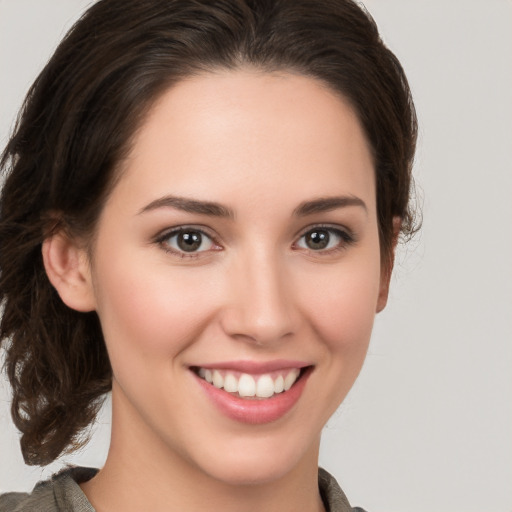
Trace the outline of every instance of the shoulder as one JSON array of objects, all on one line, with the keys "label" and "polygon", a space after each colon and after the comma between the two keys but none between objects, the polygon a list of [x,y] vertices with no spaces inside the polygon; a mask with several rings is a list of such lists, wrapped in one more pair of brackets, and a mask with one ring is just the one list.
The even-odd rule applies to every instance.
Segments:
[{"label": "shoulder", "polygon": [[89,468],[80,468],[69,468],[53,476],[48,480],[40,482],[36,485],[31,493],[12,492],[0,495],[0,512],[32,512],[36,510],[40,512],[94,512],[94,510],[81,490],[78,484],[88,480],[96,474],[97,470]]},{"label": "shoulder", "polygon": [[364,509],[357,507],[352,508],[346,496],[336,480],[332,475],[322,468],[319,468],[319,476],[318,474],[320,492],[327,512],[365,512]]},{"label": "shoulder", "polygon": [[14,492],[0,495],[0,512],[21,512],[37,510],[43,512],[51,512],[59,510],[55,498],[53,490],[53,483],[49,480],[44,482],[40,482],[36,485],[31,493]]}]

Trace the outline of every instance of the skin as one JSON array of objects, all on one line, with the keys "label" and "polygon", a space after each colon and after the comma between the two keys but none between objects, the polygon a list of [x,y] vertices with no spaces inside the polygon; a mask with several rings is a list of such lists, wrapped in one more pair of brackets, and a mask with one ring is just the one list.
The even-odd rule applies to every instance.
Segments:
[{"label": "skin", "polygon": [[[112,441],[105,468],[82,488],[97,511],[138,510],[308,511],[323,510],[316,479],[321,429],[349,391],[363,365],[375,315],[386,303],[389,273],[381,270],[373,161],[361,125],[348,103],[315,79],[287,73],[271,74],[246,69],[205,74],[178,83],[157,101],[136,136],[130,156],[123,164],[122,176],[105,205],[97,227],[91,261],[82,245],[60,233],[45,242],[43,252],[48,274],[66,304],[82,311],[96,310],[100,318],[114,374]],[[265,362],[291,358],[314,366],[300,399],[288,413],[276,421],[259,425],[242,424],[222,414],[202,391],[189,367],[235,360]],[[176,252],[175,240],[161,234],[178,226],[200,228],[211,237],[193,255]],[[168,196],[219,203],[233,215],[225,217],[184,211],[154,202]],[[332,249],[312,250],[303,235],[317,225],[344,231],[354,239],[349,243],[330,231]],[[294,212],[307,201],[343,196],[362,202],[299,215]]]}]

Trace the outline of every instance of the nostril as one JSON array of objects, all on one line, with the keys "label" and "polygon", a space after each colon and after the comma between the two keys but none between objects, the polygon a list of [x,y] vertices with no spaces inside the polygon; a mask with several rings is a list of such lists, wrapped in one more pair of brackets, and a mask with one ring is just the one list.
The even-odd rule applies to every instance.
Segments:
[{"label": "nostril", "polygon": [[241,304],[236,307],[233,307],[224,318],[223,327],[227,334],[240,340],[252,343],[258,346],[265,346],[277,343],[284,339],[293,335],[297,328],[290,312],[282,309],[270,311],[267,307],[257,307],[257,305],[245,305]]},{"label": "nostril", "polygon": [[231,288],[228,299],[222,312],[222,327],[227,334],[240,340],[262,346],[278,342],[283,338],[296,332],[298,315],[294,311],[294,303],[292,291],[288,289],[290,280],[287,280],[286,269],[282,269],[277,262],[271,261],[271,255],[260,250],[257,255],[248,255],[244,262],[231,270],[229,285]]}]

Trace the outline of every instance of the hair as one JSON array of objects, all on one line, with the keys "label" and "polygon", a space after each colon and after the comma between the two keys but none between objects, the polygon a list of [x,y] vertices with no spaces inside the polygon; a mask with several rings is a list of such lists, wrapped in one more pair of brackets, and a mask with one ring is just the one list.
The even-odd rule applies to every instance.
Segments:
[{"label": "hair", "polygon": [[111,389],[112,373],[97,313],[80,313],[65,306],[45,274],[41,251],[43,240],[61,229],[73,236],[90,237],[108,195],[115,183],[122,159],[128,154],[134,135],[151,106],[172,85],[189,76],[217,70],[234,70],[249,66],[266,72],[289,71],[317,79],[348,100],[357,114],[373,152],[377,193],[377,211],[383,268],[390,267],[396,235],[392,219],[401,217],[401,234],[407,238],[415,231],[414,210],[410,205],[411,173],[417,130],[415,112],[407,80],[399,61],[381,40],[375,23],[363,7],[349,0],[99,0],[94,4],[70,30],[30,89],[0,163],[6,178],[0,202],[0,300],[4,310],[0,325],[0,341],[6,352],[5,366],[13,391],[12,418],[22,434],[20,442],[25,463],[43,465],[84,443],[84,430],[93,422],[105,394]]}]

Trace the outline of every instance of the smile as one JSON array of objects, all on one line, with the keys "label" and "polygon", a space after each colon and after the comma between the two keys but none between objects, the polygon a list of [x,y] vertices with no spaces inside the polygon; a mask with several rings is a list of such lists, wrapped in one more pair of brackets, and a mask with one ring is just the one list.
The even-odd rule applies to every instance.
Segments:
[{"label": "smile", "polygon": [[298,362],[294,363],[289,361],[275,361],[271,363],[261,363],[244,362],[226,363],[216,366],[194,366],[190,368],[199,386],[217,410],[227,417],[238,422],[255,425],[260,425],[276,421],[286,416],[292,411],[302,395],[309,377],[314,370],[314,366]]},{"label": "smile", "polygon": [[209,369],[201,367],[197,369],[197,375],[217,388],[237,395],[241,398],[257,398],[264,399],[289,390],[300,376],[301,370],[298,368],[294,368],[267,373],[259,375],[216,369]]}]

